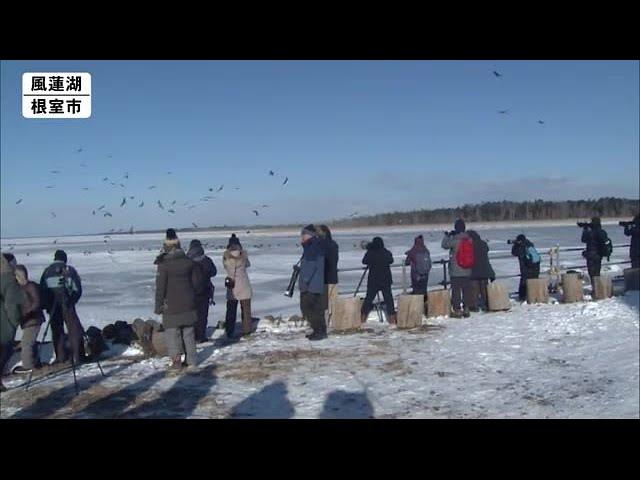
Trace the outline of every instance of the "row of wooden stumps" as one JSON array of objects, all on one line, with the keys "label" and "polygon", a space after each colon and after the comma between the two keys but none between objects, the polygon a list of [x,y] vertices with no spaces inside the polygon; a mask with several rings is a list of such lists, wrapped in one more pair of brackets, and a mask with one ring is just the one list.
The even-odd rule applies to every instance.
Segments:
[{"label": "row of wooden stumps", "polygon": [[[428,318],[449,315],[451,309],[450,290],[437,290],[428,292],[426,303],[422,295],[402,294],[398,296],[397,321],[397,327],[407,329],[421,326],[424,314]],[[361,327],[361,315],[362,297],[337,297],[337,291],[333,301],[334,306],[331,317],[331,328],[335,331],[344,331],[357,329]],[[582,281],[578,273],[564,273],[561,280],[562,298],[562,303],[572,303],[584,300]],[[487,285],[488,311],[505,311],[511,309],[511,304],[506,286],[499,282],[493,282]],[[548,279],[544,278],[527,280],[527,303],[549,303]],[[613,296],[612,280],[610,276],[593,277],[593,287],[592,298],[599,301]],[[640,268],[624,270],[625,286],[625,291],[640,289]]]}]

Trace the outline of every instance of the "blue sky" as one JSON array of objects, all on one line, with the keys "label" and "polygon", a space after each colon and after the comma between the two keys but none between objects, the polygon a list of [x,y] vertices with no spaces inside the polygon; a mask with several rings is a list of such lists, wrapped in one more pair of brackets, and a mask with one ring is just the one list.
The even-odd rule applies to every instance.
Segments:
[{"label": "blue sky", "polygon": [[[610,196],[639,197],[639,61],[83,61],[1,62],[1,236],[74,234],[132,227],[137,229],[253,223],[304,223],[359,214],[458,205],[489,200],[570,199]],[[21,116],[21,75],[30,71],[84,71],[92,73],[92,118],[85,120],[33,120]],[[187,211],[182,202],[195,202],[223,183],[224,188],[218,197]],[[130,174],[125,189],[100,181],[105,176],[121,182],[126,171]],[[92,216],[92,211],[104,203],[114,217]],[[175,216],[155,206],[158,199],[166,206],[176,199]],[[270,168],[290,181],[282,187],[282,177],[269,177]],[[125,195],[136,197],[122,209],[119,205]],[[267,204],[258,218],[252,209]],[[496,78],[491,71],[499,70],[504,77]],[[62,175],[51,175],[49,170],[62,170]],[[507,116],[496,113],[509,108]]]}]

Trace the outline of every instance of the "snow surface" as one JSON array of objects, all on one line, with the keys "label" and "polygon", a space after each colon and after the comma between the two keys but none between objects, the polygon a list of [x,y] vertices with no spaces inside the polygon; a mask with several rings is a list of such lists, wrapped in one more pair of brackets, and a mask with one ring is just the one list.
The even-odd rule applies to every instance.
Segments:
[{"label": "snow surface", "polygon": [[102,378],[95,364],[83,366],[78,374],[81,393],[75,396],[71,372],[61,373],[49,379],[36,379],[29,392],[21,388],[25,378],[5,377],[5,384],[12,389],[0,396],[0,417],[9,418],[349,418],[639,418],[639,291],[597,302],[538,305],[514,304],[510,312],[473,314],[469,319],[429,318],[420,330],[398,330],[377,322],[372,314],[362,333],[333,334],[323,342],[310,342],[304,338],[304,327],[296,327],[287,322],[276,326],[263,319],[254,335],[225,347],[217,330],[212,341],[199,346],[200,366],[179,376],[167,374],[168,358],[140,359],[137,347],[117,347],[102,364],[108,377]]}]

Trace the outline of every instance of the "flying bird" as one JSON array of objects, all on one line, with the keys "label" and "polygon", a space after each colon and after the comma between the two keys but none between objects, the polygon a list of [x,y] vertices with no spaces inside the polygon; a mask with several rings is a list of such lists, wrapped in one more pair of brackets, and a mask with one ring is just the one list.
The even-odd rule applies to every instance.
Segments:
[{"label": "flying bird", "polygon": [[357,214],[358,216],[358,212],[355,212],[350,215],[348,216],[351,218],[356,216]]},{"label": "flying bird", "polygon": [[272,170],[269,170],[269,174],[270,176],[274,176],[275,174],[276,173]]},{"label": "flying bird", "polygon": [[538,120],[538,123],[542,125],[545,123],[544,121],[540,120]]},{"label": "flying bird", "polygon": [[172,200],[171,206],[175,205],[176,201],[175,199],[173,202]]},{"label": "flying bird", "polygon": [[53,244],[57,244],[57,240],[56,238],[53,242]]},{"label": "flying bird", "polygon": [[90,189],[87,187],[83,187],[82,190],[88,191]]},{"label": "flying bird", "polygon": [[158,199],[157,203],[160,208],[164,210],[164,207],[160,201]]},{"label": "flying bird", "polygon": [[58,170],[52,170],[51,173],[54,174],[58,174],[61,172]]},{"label": "flying bird", "polygon": [[167,209],[168,213],[176,214],[174,213],[176,212],[172,209],[169,209],[168,211]]},{"label": "flying bird", "polygon": [[129,199],[132,200],[136,197],[134,196],[130,196]]},{"label": "flying bird", "polygon": [[260,207],[265,208],[269,208],[269,205],[264,204]]},{"label": "flying bird", "polygon": [[216,191],[216,193],[218,193],[223,190],[224,186],[225,185],[221,185]]},{"label": "flying bird", "polygon": [[124,178],[127,179],[129,178],[129,176],[128,172],[125,172]]},{"label": "flying bird", "polygon": [[119,185],[123,188],[125,188],[125,185],[121,183]]},{"label": "flying bird", "polygon": [[171,175],[172,173],[173,172],[169,171],[168,170],[167,175]]},{"label": "flying bird", "polygon": [[112,214],[108,212],[105,212],[104,215],[104,217],[112,217]]},{"label": "flying bird", "polygon": [[126,203],[126,197],[123,197],[122,201],[120,205],[120,207],[123,207]]},{"label": "flying bird", "polygon": [[108,177],[105,177],[101,180],[104,182],[109,180]]},{"label": "flying bird", "polygon": [[113,186],[116,186],[116,183],[115,182],[111,182],[109,183]]},{"label": "flying bird", "polygon": [[509,110],[508,109],[506,110],[501,110],[497,112],[500,114],[508,114]]},{"label": "flying bird", "polygon": [[257,216],[259,216],[259,212],[256,210],[252,210],[253,213]]},{"label": "flying bird", "polygon": [[234,190],[238,191],[240,188],[239,187],[235,187]]},{"label": "flying bird", "polygon": [[109,153],[108,158],[112,158],[112,154],[110,154]]},{"label": "flying bird", "polygon": [[498,72],[494,70],[493,73],[495,76],[496,77],[498,78],[503,77],[501,76],[503,75]]},{"label": "flying bird", "polygon": [[105,208],[106,205],[102,204],[104,205],[102,205],[98,208],[98,212],[99,211]]},{"label": "flying bird", "polygon": [[52,218],[56,218],[56,214],[54,212],[50,212],[50,213],[52,217]]},{"label": "flying bird", "polygon": [[20,204],[23,200],[24,199],[18,199],[20,200],[16,201],[16,205]]},{"label": "flying bird", "polygon": [[47,186],[44,188],[50,189],[55,188],[55,186]]},{"label": "flying bird", "polygon": [[149,189],[155,189],[156,187],[157,186],[153,185],[149,187],[147,188]]},{"label": "flying bird", "polygon": [[79,153],[80,153],[84,150],[82,148],[78,148],[76,152]]},{"label": "flying bird", "polygon": [[94,209],[92,212],[93,217],[94,215],[95,217],[96,212]]},{"label": "flying bird", "polygon": [[211,187],[209,188],[208,189],[209,192],[213,192],[213,188]]},{"label": "flying bird", "polygon": [[286,185],[288,181],[288,177],[285,177],[285,179],[283,183],[282,184],[282,185]]},{"label": "flying bird", "polygon": [[142,201],[138,206],[138,208],[140,208],[144,206],[144,201]]},{"label": "flying bird", "polygon": [[86,167],[88,166],[84,163],[82,163],[81,162],[80,167]]},{"label": "flying bird", "polygon": [[196,223],[192,222],[192,224],[194,228],[198,228],[198,225]]}]

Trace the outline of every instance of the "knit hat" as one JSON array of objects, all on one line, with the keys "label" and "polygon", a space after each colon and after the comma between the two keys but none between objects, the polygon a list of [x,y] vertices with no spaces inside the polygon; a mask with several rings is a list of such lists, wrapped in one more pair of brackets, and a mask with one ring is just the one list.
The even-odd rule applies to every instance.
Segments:
[{"label": "knit hat", "polygon": [[520,234],[516,236],[516,241],[520,242],[524,242],[526,239],[525,235],[524,234]]},{"label": "knit hat", "polygon": [[314,225],[313,224],[309,224],[301,230],[301,235],[306,235],[315,236],[316,234],[316,230]]},{"label": "knit hat", "polygon": [[178,237],[175,230],[176,229],[170,228],[166,230],[166,239],[169,240],[178,240]]},{"label": "knit hat", "polygon": [[197,239],[192,239],[189,246],[189,249],[195,248],[202,247],[202,246],[201,242]]},{"label": "knit hat", "polygon": [[456,233],[460,233],[465,232],[466,228],[466,226],[465,222],[461,219],[457,219],[454,224],[454,229]]},{"label": "knit hat", "polygon": [[54,254],[54,261],[61,261],[65,263],[66,265],[67,261],[67,255],[65,251],[61,250],[56,250],[56,252]]},{"label": "knit hat", "polygon": [[166,237],[163,242],[163,246],[166,251],[170,250],[174,248],[180,248],[180,243],[177,235],[175,229],[169,228],[166,232]]},{"label": "knit hat", "polygon": [[229,239],[228,243],[227,248],[229,248],[233,245],[236,245],[241,247],[241,244],[238,238],[235,234],[236,233],[232,233],[231,237]]}]

